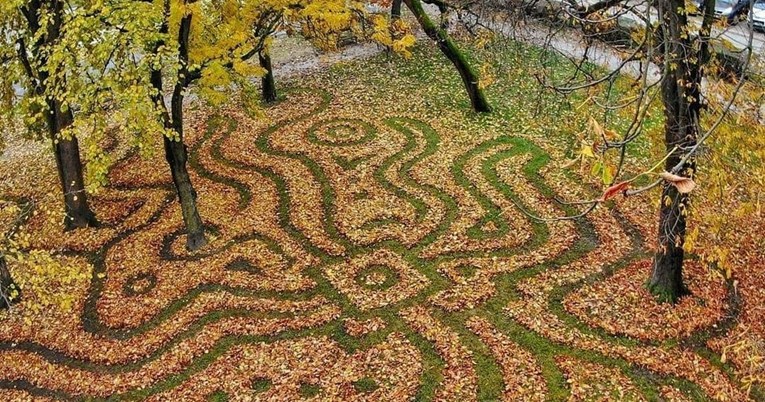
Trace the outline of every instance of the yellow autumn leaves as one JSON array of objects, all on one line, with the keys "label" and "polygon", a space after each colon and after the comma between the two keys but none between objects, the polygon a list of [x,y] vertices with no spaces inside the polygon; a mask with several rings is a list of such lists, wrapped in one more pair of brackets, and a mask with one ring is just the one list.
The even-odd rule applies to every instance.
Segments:
[{"label": "yellow autumn leaves", "polygon": [[401,19],[396,20],[391,23],[387,18],[381,15],[376,15],[373,19],[373,33],[371,39],[401,55],[406,58],[412,57],[411,49],[414,45],[417,39],[410,32],[410,27]]},{"label": "yellow autumn leaves", "polygon": [[186,15],[193,15],[189,48],[189,71],[200,71],[198,94],[213,105],[219,105],[228,100],[230,94],[224,90],[234,84],[248,85],[245,80],[264,76],[268,71],[249,60],[257,53],[268,53],[272,40],[272,35],[280,31],[292,35],[297,34],[310,41],[313,46],[323,50],[335,49],[341,37],[346,34],[355,38],[370,39],[407,58],[411,56],[411,49],[415,43],[415,38],[410,32],[409,26],[401,20],[390,22],[387,16],[380,14],[369,14],[361,1],[322,0],[318,1],[292,0],[260,0],[256,1],[212,0],[189,3],[179,0],[171,4],[169,24],[172,32],[177,32],[181,18]]}]

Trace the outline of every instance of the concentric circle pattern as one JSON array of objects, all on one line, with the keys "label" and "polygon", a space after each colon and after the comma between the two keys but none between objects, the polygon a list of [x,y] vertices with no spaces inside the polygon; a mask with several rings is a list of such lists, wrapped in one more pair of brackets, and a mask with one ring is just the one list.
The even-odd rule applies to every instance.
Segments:
[{"label": "concentric circle pattern", "polygon": [[[212,243],[198,254],[185,252],[180,214],[172,189],[155,164],[130,153],[110,171],[111,185],[93,200],[103,211],[103,228],[32,241],[31,247],[60,250],[93,266],[92,280],[78,290],[73,314],[59,313],[56,327],[31,327],[12,315],[4,317],[0,335],[0,394],[5,400],[115,398],[159,400],[369,400],[398,401],[414,399],[452,401],[594,399],[647,400],[657,397],[746,401],[737,383],[704,346],[708,327],[725,324],[725,291],[720,287],[701,293],[675,317],[656,315],[656,323],[638,329],[619,318],[642,299],[639,290],[611,304],[614,289],[641,285],[635,277],[646,277],[648,255],[641,251],[651,230],[645,216],[632,208],[600,208],[582,220],[541,223],[528,218],[523,211],[548,216],[577,212],[553,199],[592,196],[592,190],[573,174],[553,174],[548,167],[550,151],[529,137],[508,135],[462,140],[441,136],[437,124],[402,115],[347,116],[322,89],[295,89],[284,103],[266,111],[269,119],[253,119],[240,110],[223,110],[189,133],[190,166]],[[706,315],[704,323],[670,332],[683,314]],[[34,215],[26,222],[31,231],[47,223]],[[689,275],[705,275],[695,267]]]}]

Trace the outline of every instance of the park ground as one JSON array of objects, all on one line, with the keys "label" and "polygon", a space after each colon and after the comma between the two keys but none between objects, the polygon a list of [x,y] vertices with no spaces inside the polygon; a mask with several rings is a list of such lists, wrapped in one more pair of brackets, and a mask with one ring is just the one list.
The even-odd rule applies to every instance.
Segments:
[{"label": "park ground", "polygon": [[[554,201],[597,198],[603,185],[575,158],[589,123],[587,107],[541,88],[533,75],[539,49],[499,39],[478,45],[463,41],[484,76],[493,114],[472,114],[457,75],[432,45],[423,40],[409,60],[383,53],[293,75],[280,83],[281,100],[272,106],[232,104],[216,110],[195,106],[187,139],[192,177],[198,191],[200,211],[212,234],[210,245],[192,255],[185,251],[181,215],[157,139],[156,152],[139,152],[115,130],[101,139],[114,157],[107,184],[91,197],[102,227],[61,233],[53,160],[17,150],[0,160],[0,227],[18,230],[18,253],[9,266],[23,290],[23,302],[0,315],[0,395],[6,400],[360,400],[524,400],[756,400],[762,398],[765,258],[762,209],[729,219],[749,225],[740,235],[720,240],[730,243],[729,274],[691,257],[685,269],[691,294],[676,305],[657,304],[645,289],[656,232],[656,192],[608,202],[581,220],[539,222],[528,215],[551,217],[577,214],[577,208]],[[648,135],[631,152],[634,174],[660,159],[661,109],[644,122]],[[725,122],[729,130],[757,130],[733,118]],[[696,203],[708,201],[702,169]],[[611,117],[614,131],[629,122],[629,114]]]}]

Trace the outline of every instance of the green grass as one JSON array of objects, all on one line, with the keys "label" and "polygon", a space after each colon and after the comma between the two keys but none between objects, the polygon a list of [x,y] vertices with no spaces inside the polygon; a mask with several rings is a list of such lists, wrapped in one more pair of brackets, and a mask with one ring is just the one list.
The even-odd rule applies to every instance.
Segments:
[{"label": "green grass", "polygon": [[[287,98],[306,90],[321,96],[321,105],[252,135],[258,152],[295,161],[306,167],[321,189],[324,231],[347,250],[347,256],[329,255],[290,220],[294,207],[287,180],[274,170],[261,166],[245,166],[225,159],[220,149],[224,137],[237,128],[237,122],[220,116],[212,117],[202,141],[191,149],[190,166],[204,178],[231,187],[239,197],[240,206],[246,205],[257,195],[242,182],[207,171],[198,154],[203,142],[213,141],[213,157],[223,165],[260,174],[277,187],[279,224],[288,235],[321,261],[305,272],[317,285],[305,293],[256,292],[214,285],[202,286],[169,304],[156,318],[130,331],[117,332],[100,325],[94,306],[103,285],[96,280],[85,319],[93,332],[123,339],[143,334],[171,317],[203,292],[226,291],[241,295],[303,300],[320,294],[342,310],[340,318],[314,328],[271,335],[225,337],[183,371],[148,387],[108,398],[116,400],[137,400],[174,388],[219,359],[235,345],[274,341],[311,336],[328,336],[350,354],[377,345],[393,332],[400,332],[421,352],[423,369],[416,400],[430,401],[442,385],[445,363],[433,344],[404,322],[398,312],[407,307],[429,304],[427,299],[450,285],[437,269],[439,262],[475,256],[504,257],[541,249],[555,235],[546,224],[528,219],[533,238],[516,248],[487,251],[454,251],[434,259],[423,259],[419,253],[447,232],[459,212],[456,202],[439,186],[417,182],[409,173],[412,167],[433,157],[443,147],[464,142],[474,144],[456,158],[447,173],[487,212],[466,234],[475,240],[485,240],[512,234],[513,224],[505,221],[501,210],[465,173],[465,167],[473,158],[490,153],[481,163],[480,175],[501,195],[524,210],[536,211],[535,205],[525,205],[498,173],[496,165],[509,158],[528,155],[530,160],[517,168],[540,193],[549,197],[556,195],[538,172],[554,161],[538,143],[559,148],[570,157],[578,145],[577,134],[587,128],[587,109],[576,108],[585,100],[577,94],[567,97],[541,88],[532,73],[543,66],[560,78],[571,72],[569,66],[554,57],[542,60],[541,50],[517,43],[495,42],[483,49],[469,48],[466,56],[476,65],[488,62],[499,77],[485,92],[495,112],[487,115],[472,114],[460,80],[452,66],[431,46],[418,46],[411,61],[381,55],[362,62],[345,64],[285,85],[282,89]],[[387,110],[391,116],[369,124],[367,116],[330,119],[330,124],[359,123],[365,130],[364,138],[345,141],[342,128],[330,132],[330,141],[318,139],[313,126],[306,137],[315,144],[326,146],[360,146],[390,131],[406,140],[398,152],[386,158],[373,174],[378,185],[412,207],[419,222],[427,215],[429,206],[407,189],[392,183],[385,174],[399,162],[398,180],[441,201],[446,209],[444,221],[412,247],[388,239],[368,247],[356,244],[340,231],[334,217],[337,211],[335,191],[321,164],[302,152],[291,153],[274,147],[271,140],[285,127],[306,121],[334,107],[332,91],[361,87],[364,95],[354,98],[357,110]],[[580,237],[572,248],[551,261],[495,277],[496,294],[475,309],[453,312],[431,308],[434,317],[459,336],[461,344],[471,351],[478,379],[478,398],[482,401],[500,400],[505,389],[500,368],[485,344],[464,325],[469,316],[482,316],[509,338],[534,355],[548,387],[548,400],[567,400],[570,395],[569,387],[554,358],[566,355],[616,368],[632,380],[647,399],[657,400],[660,386],[672,384],[699,400],[706,399],[697,386],[682,379],[651,373],[622,359],[558,344],[512,320],[502,309],[520,296],[516,287],[519,282],[568,263],[591,251],[598,241],[591,223],[582,219],[574,224]],[[367,311],[360,309],[325,278],[325,268],[378,248],[392,249],[431,282],[425,291],[400,302]],[[548,307],[569,327],[619,345],[634,346],[639,342],[589,327],[564,310],[562,300],[582,284],[604,279],[643,254],[635,251],[605,269],[604,273],[592,275],[576,283],[554,289]],[[138,362],[108,368],[111,373],[133,370],[153,360],[183,340],[197,335],[206,325],[231,316],[275,317],[284,315],[234,311],[208,313],[157,352]],[[356,338],[345,332],[341,320],[350,317],[362,320],[378,316],[388,324],[384,329]],[[359,282],[374,271],[386,277],[382,285],[364,285],[375,291],[390,289],[398,280],[396,272],[384,266],[373,266],[356,276]],[[352,384],[360,392],[373,392],[384,384],[366,376]],[[650,146],[643,140],[629,150],[629,156],[645,159],[650,155]],[[337,164],[344,170],[354,170],[366,159],[335,157]],[[306,398],[323,395],[321,386],[303,382],[299,393]],[[629,124],[629,116],[613,113],[607,117],[616,131]],[[274,385],[268,378],[256,378],[251,393],[264,393]],[[662,127],[661,113],[653,113],[643,124],[648,131]],[[102,370],[96,365],[65,359],[62,363],[87,370]],[[466,263],[458,271],[467,278],[475,275],[477,268]],[[274,240],[259,236],[275,253],[286,254]],[[636,250],[642,248],[642,239],[625,224]],[[104,252],[94,256],[97,272],[103,272]],[[216,391],[207,400],[224,402],[230,396]],[[393,220],[375,221],[370,227],[397,223]],[[592,196],[601,189],[585,186]],[[223,137],[212,140],[214,133],[224,131]],[[566,214],[576,211],[564,206]],[[488,230],[489,222],[497,229]]]}]

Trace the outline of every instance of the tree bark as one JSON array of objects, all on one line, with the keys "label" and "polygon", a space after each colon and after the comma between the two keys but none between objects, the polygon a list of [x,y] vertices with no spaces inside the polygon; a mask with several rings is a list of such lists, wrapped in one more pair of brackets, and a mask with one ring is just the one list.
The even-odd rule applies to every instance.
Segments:
[{"label": "tree bark", "polygon": [[48,55],[43,50],[43,46],[53,44],[59,39],[63,20],[63,2],[56,2],[45,35],[38,35],[42,25],[39,14],[43,4],[40,0],[32,0],[19,9],[24,17],[33,36],[37,36],[29,48],[32,58],[30,59],[24,39],[18,41],[18,53],[29,79],[33,83],[35,96],[46,96],[47,108],[47,125],[49,137],[52,142],[59,177],[64,198],[66,216],[64,223],[66,231],[78,228],[98,226],[98,222],[88,203],[87,196],[84,186],[83,169],[77,137],[64,138],[60,134],[74,123],[74,117],[70,108],[65,110],[60,100],[46,95],[48,88],[51,72],[44,68],[48,63]]},{"label": "tree bark", "polygon": [[8,308],[13,304],[19,301],[21,296],[20,289],[14,282],[8,269],[5,257],[1,252],[0,255],[0,309]]},{"label": "tree bark", "polygon": [[[174,87],[171,102],[171,111],[168,112],[163,95],[163,78],[161,70],[151,70],[151,82],[156,91],[152,98],[155,103],[162,113],[165,128],[170,129],[175,133],[175,138],[164,137],[164,146],[166,159],[170,168],[174,185],[179,198],[183,218],[187,234],[186,248],[191,251],[196,251],[207,244],[204,226],[197,208],[197,194],[192,183],[187,169],[188,153],[183,137],[183,92],[189,81],[189,73],[187,69],[188,57],[188,46],[191,23],[191,15],[187,15],[182,18],[179,29],[179,60],[181,64],[181,68],[178,73],[178,79]],[[164,34],[168,33],[169,2],[165,1],[165,7],[166,19],[159,31]],[[155,50],[164,44],[160,42],[156,44]]]},{"label": "tree bark", "polygon": [[177,136],[176,141],[164,137],[166,157],[171,169],[173,179],[180,201],[183,217],[187,231],[187,237],[186,248],[191,251],[197,250],[207,244],[204,226],[197,208],[197,194],[191,182],[187,167],[188,153],[183,138],[183,93],[188,83],[188,48],[192,17],[191,13],[182,18],[179,29],[179,57],[182,65],[177,82],[174,89],[171,103],[172,127]]},{"label": "tree bark", "polygon": [[54,151],[57,168],[65,203],[65,230],[88,227],[97,227],[99,223],[89,205],[84,185],[83,168],[80,156],[78,140],[73,136],[66,138],[60,136],[61,132],[73,124],[73,116],[71,110],[63,111],[60,102],[51,99],[48,103],[49,110],[48,123],[50,138],[54,145]]},{"label": "tree bark", "polygon": [[172,128],[178,137],[176,139],[164,138],[164,143],[166,158],[171,170],[173,181],[179,197],[183,217],[187,232],[186,248],[191,251],[197,250],[207,244],[204,226],[197,208],[197,194],[192,184],[187,168],[188,153],[183,138],[183,86],[179,83],[175,88],[172,99]]},{"label": "tree bark", "polygon": [[491,108],[480,86],[478,74],[473,69],[470,65],[462,52],[458,49],[445,30],[437,27],[432,21],[424,10],[420,0],[404,0],[405,3],[415,16],[425,32],[431,39],[435,41],[442,52],[454,65],[461,77],[471,102],[471,105],[474,111],[484,113],[491,112]]},{"label": "tree bark", "polygon": [[271,57],[268,49],[264,49],[259,52],[259,58],[260,66],[266,70],[266,74],[262,78],[262,94],[264,102],[269,103],[274,103],[277,99],[277,93],[274,76]]},{"label": "tree bark", "polygon": [[397,20],[401,18],[402,6],[402,0],[393,0],[391,7],[391,20],[393,21]]},{"label": "tree bark", "polygon": [[[686,16],[678,12],[684,5],[683,0],[660,0],[659,4],[663,16],[662,25],[662,38],[666,73],[661,84],[662,98],[665,111],[665,148],[670,155],[665,162],[665,170],[672,172],[681,162],[684,150],[695,145],[698,137],[698,123],[701,110],[701,94],[702,64],[707,57],[707,42],[703,39],[691,39],[686,35],[688,22]],[[653,268],[648,286],[649,290],[662,302],[675,302],[682,296],[689,293],[683,281],[684,244],[687,224],[686,220],[690,199],[688,194],[682,194],[671,184],[665,183],[662,191],[659,218],[658,249],[654,258]],[[696,166],[692,158],[680,168],[676,173],[682,176],[693,178]],[[698,46],[694,46],[693,40],[701,40]],[[709,20],[711,16],[705,15],[705,21]]]}]

